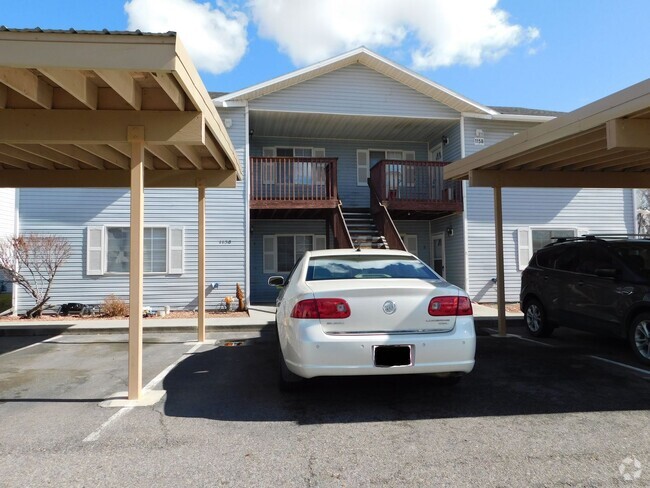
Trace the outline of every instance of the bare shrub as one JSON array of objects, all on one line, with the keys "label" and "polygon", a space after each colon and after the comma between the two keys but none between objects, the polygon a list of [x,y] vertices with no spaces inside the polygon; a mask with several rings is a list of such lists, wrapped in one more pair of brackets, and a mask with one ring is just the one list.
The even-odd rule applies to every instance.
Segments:
[{"label": "bare shrub", "polygon": [[109,317],[123,317],[129,315],[129,304],[115,295],[111,294],[105,298],[102,307],[103,314]]},{"label": "bare shrub", "polygon": [[29,234],[25,235],[7,237],[0,240],[0,270],[4,271],[11,281],[23,288],[35,301],[34,307],[27,311],[25,315],[29,318],[40,316],[50,298],[49,293],[56,274],[62,264],[66,261],[70,254],[70,246],[66,239],[52,235]]}]

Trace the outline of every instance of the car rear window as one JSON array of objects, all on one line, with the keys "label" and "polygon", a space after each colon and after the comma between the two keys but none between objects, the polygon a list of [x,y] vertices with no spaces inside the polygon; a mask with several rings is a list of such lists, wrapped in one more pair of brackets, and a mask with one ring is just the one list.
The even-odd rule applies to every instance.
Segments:
[{"label": "car rear window", "polygon": [[610,247],[625,263],[629,268],[638,273],[646,275],[650,275],[650,243],[620,242],[622,243],[611,243]]},{"label": "car rear window", "polygon": [[442,279],[433,270],[416,258],[396,256],[327,256],[310,258],[306,281],[332,280],[397,278],[432,279]]}]

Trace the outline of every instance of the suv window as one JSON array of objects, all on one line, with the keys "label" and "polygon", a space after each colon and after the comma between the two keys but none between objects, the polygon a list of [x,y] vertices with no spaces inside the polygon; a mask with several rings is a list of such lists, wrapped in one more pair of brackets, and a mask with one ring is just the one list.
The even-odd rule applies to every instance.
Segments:
[{"label": "suv window", "polygon": [[615,268],[613,257],[606,249],[595,243],[589,243],[581,246],[580,247],[578,263],[576,271],[580,273],[595,275],[597,269],[608,268]]},{"label": "suv window", "polygon": [[636,273],[640,273],[646,276],[650,275],[650,243],[642,242],[622,242],[618,243],[612,243],[610,246],[613,252],[616,253],[629,268]]},{"label": "suv window", "polygon": [[565,271],[574,271],[577,254],[576,246],[574,245],[561,244],[540,250],[537,254],[537,263],[540,267]]}]

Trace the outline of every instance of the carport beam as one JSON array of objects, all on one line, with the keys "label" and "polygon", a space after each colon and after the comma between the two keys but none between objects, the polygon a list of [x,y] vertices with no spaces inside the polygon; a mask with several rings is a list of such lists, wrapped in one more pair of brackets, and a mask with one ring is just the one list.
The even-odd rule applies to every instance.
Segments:
[{"label": "carport beam", "polygon": [[205,310],[205,249],[206,220],[205,222],[205,186],[199,183],[198,188],[198,253],[198,341],[203,343],[206,339]]},{"label": "carport beam", "polygon": [[505,309],[505,283],[503,243],[503,228],[502,205],[502,196],[501,187],[493,187],[494,197],[494,214],[495,230],[496,252],[497,292],[498,320],[498,332],[499,336],[505,336],[507,332]]},{"label": "carport beam", "polygon": [[142,391],[142,350],[143,328],[143,265],[144,257],[143,253],[144,235],[144,127],[128,127],[128,137],[131,144],[130,183],[130,267],[129,290],[129,345],[128,368],[128,400],[140,400]]}]

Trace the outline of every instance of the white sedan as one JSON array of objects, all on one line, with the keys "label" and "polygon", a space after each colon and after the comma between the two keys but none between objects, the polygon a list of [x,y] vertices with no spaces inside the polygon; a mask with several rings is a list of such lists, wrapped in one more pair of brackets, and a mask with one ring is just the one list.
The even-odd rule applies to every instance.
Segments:
[{"label": "white sedan", "polygon": [[320,376],[414,374],[431,373],[454,379],[472,371],[474,364],[476,339],[470,298],[463,290],[447,282],[414,255],[404,251],[339,249],[308,252],[297,262],[286,281],[281,276],[269,277],[269,285],[282,287],[277,302],[277,325],[280,349],[281,386],[289,388],[304,379]]}]

